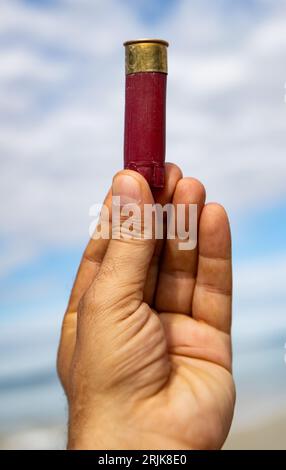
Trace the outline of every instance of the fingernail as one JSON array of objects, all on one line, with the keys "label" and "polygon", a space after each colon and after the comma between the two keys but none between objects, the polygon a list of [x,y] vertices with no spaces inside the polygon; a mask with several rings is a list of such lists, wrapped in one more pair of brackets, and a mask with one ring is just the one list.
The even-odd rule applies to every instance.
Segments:
[{"label": "fingernail", "polygon": [[112,192],[113,196],[120,197],[120,206],[133,203],[134,204],[140,204],[141,200],[141,188],[139,183],[136,179],[131,176],[123,174],[119,174],[114,178],[112,186]]}]

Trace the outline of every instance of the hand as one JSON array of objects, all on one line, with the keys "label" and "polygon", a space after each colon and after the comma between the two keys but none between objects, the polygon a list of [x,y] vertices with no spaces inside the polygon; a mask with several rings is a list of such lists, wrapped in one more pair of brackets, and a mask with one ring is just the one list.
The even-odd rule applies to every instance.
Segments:
[{"label": "hand", "polygon": [[[156,202],[164,204],[168,202],[198,205],[198,247],[191,251],[178,250],[178,239],[157,240],[140,238],[139,233],[130,239],[90,240],[82,259],[64,319],[58,357],[58,371],[69,402],[69,432],[68,447],[74,449],[218,449],[223,445],[232,422],[235,394],[231,370],[231,245],[229,223],[224,209],[218,204],[205,204],[205,190],[201,183],[192,178],[183,178],[176,165],[166,164],[166,188],[155,196]],[[121,199],[137,201],[141,208],[146,203],[153,203],[153,196],[144,178],[137,173],[125,170],[117,174],[104,203],[111,208],[111,194],[120,195]]]}]

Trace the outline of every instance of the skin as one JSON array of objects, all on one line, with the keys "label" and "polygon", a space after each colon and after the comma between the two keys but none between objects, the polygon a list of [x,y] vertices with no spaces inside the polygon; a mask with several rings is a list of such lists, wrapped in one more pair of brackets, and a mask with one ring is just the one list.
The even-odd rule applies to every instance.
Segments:
[{"label": "skin", "polygon": [[[220,449],[228,434],[232,420],[235,398],[235,390],[231,370],[231,297],[232,293],[231,240],[229,224],[225,210],[218,204],[205,204],[205,190],[202,184],[194,178],[183,178],[180,170],[176,165],[166,164],[166,188],[155,195],[155,201],[164,204],[168,202],[198,204],[198,247],[191,251],[178,251],[178,240],[141,240],[134,228],[134,237],[128,239],[90,240],[84,252],[64,318],[58,356],[58,372],[68,399],[69,408],[68,449]],[[153,202],[153,196],[145,179],[133,171],[125,170],[118,173],[113,180],[112,188],[104,203],[111,208],[111,194],[140,201],[140,205]]]}]

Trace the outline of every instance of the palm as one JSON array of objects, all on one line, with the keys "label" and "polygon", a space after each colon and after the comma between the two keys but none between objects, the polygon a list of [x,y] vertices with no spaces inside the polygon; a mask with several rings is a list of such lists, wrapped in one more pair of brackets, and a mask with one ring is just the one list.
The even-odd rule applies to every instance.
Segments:
[{"label": "palm", "polygon": [[171,358],[174,365],[174,377],[169,388],[171,408],[169,411],[169,422],[172,427],[172,417],[176,415],[176,421],[175,428],[178,440],[182,442],[182,448],[199,449],[220,449],[226,438],[230,427],[233,412],[234,394],[232,380],[230,374],[224,369],[210,362],[206,362],[195,359],[180,356]]},{"label": "palm", "polygon": [[[145,400],[140,418],[144,415],[146,430],[152,429],[161,439],[163,449],[168,442],[171,448],[212,449],[221,447],[228,433],[232,418],[234,402],[234,387],[232,377],[229,371],[227,362],[230,358],[227,352],[227,344],[220,346],[221,341],[220,334],[213,329],[210,333],[207,325],[196,321],[184,315],[160,313],[160,317],[167,335],[172,335],[171,340],[168,345],[168,354],[170,365],[170,373],[164,388],[150,400]],[[208,346],[206,346],[204,339],[208,335]],[[221,360],[217,358],[221,355]]]}]

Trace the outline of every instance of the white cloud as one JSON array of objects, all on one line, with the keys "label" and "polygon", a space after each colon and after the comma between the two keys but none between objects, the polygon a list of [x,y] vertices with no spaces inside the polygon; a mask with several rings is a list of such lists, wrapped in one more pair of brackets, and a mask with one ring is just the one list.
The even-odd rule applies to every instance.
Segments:
[{"label": "white cloud", "polygon": [[[285,292],[286,266],[286,256],[279,253],[275,256],[268,255],[268,257],[252,260],[251,263],[247,262],[241,263],[238,265],[236,273],[237,279],[236,285],[238,291],[243,293],[243,298],[246,303],[255,299],[258,303],[260,299],[264,303],[266,299],[271,300],[272,296],[279,300],[279,299],[284,298]],[[259,298],[260,293],[263,293],[263,297]]]},{"label": "white cloud", "polygon": [[270,253],[260,258],[253,259],[235,264],[234,269],[233,335],[235,340],[235,344],[240,355],[236,358],[236,362],[241,365],[241,354],[246,354],[257,349],[257,345],[261,348],[265,347],[264,352],[275,345],[281,349],[281,361],[283,356],[284,342],[286,345],[286,326],[285,293],[286,265],[286,255],[281,253],[274,256]]},{"label": "white cloud", "polygon": [[141,36],[163,36],[170,41],[169,63],[167,159],[179,163],[186,174],[192,174],[205,181],[210,199],[221,200],[234,216],[238,211],[251,210],[266,201],[270,204],[285,196],[285,121],[284,84],[286,77],[284,54],[286,38],[286,10],[277,1],[275,10],[269,3],[267,12],[245,19],[244,15],[230,16],[211,1],[180,2],[170,16],[165,16],[154,28],[140,23],[132,10],[126,4],[113,0],[98,3],[92,0],[59,2],[56,7],[34,8],[17,0],[2,0],[1,5],[0,46],[2,59],[0,63],[0,129],[1,181],[0,197],[3,202],[0,209],[2,237],[10,237],[12,245],[20,237],[24,245],[35,247],[35,252],[45,247],[75,243],[86,238],[89,223],[88,209],[91,204],[101,200],[114,172],[122,166],[124,95],[124,54],[122,43],[126,38]]},{"label": "white cloud", "polygon": [[17,48],[15,49],[8,49],[2,54],[1,63],[1,81],[10,83],[19,80],[28,80],[34,82],[42,81],[49,83],[52,81],[60,81],[66,78],[66,67],[60,63],[53,63],[46,60],[42,57],[37,56],[26,49]]}]

